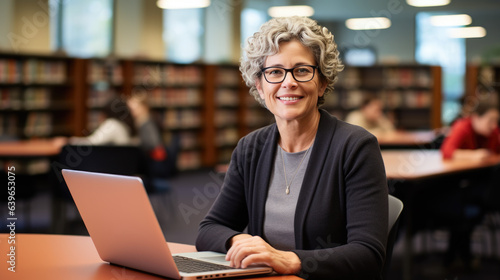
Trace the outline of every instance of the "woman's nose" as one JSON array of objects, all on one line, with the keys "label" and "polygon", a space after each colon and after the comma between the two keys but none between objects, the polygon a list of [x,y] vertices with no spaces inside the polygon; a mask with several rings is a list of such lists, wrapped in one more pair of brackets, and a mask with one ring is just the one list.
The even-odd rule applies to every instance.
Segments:
[{"label": "woman's nose", "polygon": [[291,72],[288,72],[285,77],[285,78],[282,83],[282,87],[290,88],[291,87],[295,87],[297,86],[297,82],[294,78]]}]

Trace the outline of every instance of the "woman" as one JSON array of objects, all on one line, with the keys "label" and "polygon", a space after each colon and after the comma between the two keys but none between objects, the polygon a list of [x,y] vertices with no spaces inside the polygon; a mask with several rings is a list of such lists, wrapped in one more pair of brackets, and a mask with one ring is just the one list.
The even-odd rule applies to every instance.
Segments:
[{"label": "woman", "polygon": [[500,154],[500,134],[498,126],[499,118],[499,110],[493,102],[478,102],[469,117],[465,117],[458,120],[454,123],[449,134],[445,139],[441,147],[443,158],[448,159],[454,158],[463,159],[481,159],[486,157],[491,154]]},{"label": "woman", "polygon": [[163,148],[163,144],[159,129],[156,124],[151,117],[150,112],[147,96],[144,94],[134,94],[127,100],[127,104],[134,119],[135,124],[137,128],[138,132],[139,139],[141,147],[146,151],[150,152],[159,147]]},{"label": "woman", "polygon": [[86,137],[72,137],[69,139],[69,143],[75,145],[83,144],[88,145],[127,145],[131,144],[134,131],[133,120],[126,103],[122,98],[112,98],[104,107],[102,113],[102,121],[95,131]]},{"label": "woman", "polygon": [[363,100],[361,106],[358,110],[352,111],[347,117],[345,121],[349,123],[363,127],[376,136],[381,136],[388,133],[394,132],[395,128],[391,121],[384,115],[383,110],[383,105],[381,100],[377,97],[372,95],[367,95]]},{"label": "woman", "polygon": [[254,97],[274,114],[276,123],[251,133],[240,140],[235,150],[220,194],[206,218],[201,222],[196,245],[198,250],[227,251],[227,258],[233,267],[246,267],[255,263],[268,264],[279,274],[295,274],[303,277],[337,279],[378,279],[384,262],[388,223],[388,194],[383,163],[376,138],[363,129],[340,121],[318,108],[324,101],[325,95],[332,92],[337,75],[343,68],[331,33],[311,19],[298,17],[272,19],[250,38],[239,68]]}]

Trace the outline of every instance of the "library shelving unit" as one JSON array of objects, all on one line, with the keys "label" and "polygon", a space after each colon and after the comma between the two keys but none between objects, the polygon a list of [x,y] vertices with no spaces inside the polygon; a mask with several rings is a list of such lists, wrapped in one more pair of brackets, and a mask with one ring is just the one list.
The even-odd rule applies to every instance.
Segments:
[{"label": "library shelving unit", "polygon": [[188,65],[154,61],[126,61],[125,64],[132,64],[132,88],[126,85],[124,89],[125,95],[144,92],[150,95],[150,105],[154,116],[162,126],[164,142],[168,142],[173,133],[179,136],[181,150],[178,160],[179,168],[183,170],[200,168],[203,164],[203,156],[206,146],[202,138],[206,126],[210,121],[205,115],[204,93],[206,92],[205,69],[203,65],[192,64]]},{"label": "library shelving unit", "polygon": [[[466,97],[474,98],[478,98],[485,99],[491,102],[495,102],[500,105],[500,64],[493,64],[483,65],[471,64],[467,65],[466,72]],[[474,102],[478,100],[473,99],[466,102]]]},{"label": "library shelving unit", "polygon": [[106,104],[111,98],[125,94],[125,85],[127,82],[131,83],[129,79],[125,80],[125,69],[128,65],[121,60],[110,58],[95,58],[86,60],[84,72],[85,72],[85,90],[86,94],[85,103],[87,109],[83,118],[86,119],[86,129],[90,132],[96,129],[100,122],[100,112]]},{"label": "library shelving unit", "polygon": [[242,79],[241,74],[237,65],[225,64],[221,65],[206,65],[206,78],[208,86],[206,90],[206,101],[208,105],[205,110],[213,111],[206,116],[214,120],[208,128],[209,135],[214,135],[207,139],[213,139],[213,143],[206,147],[210,150],[206,155],[205,161],[208,165],[221,164],[225,164],[229,162],[233,151],[239,139],[254,130],[269,124],[274,121],[273,115],[265,108],[258,104],[254,97],[249,94],[249,90]]},{"label": "library shelving unit", "polygon": [[376,65],[378,66],[361,67],[347,66],[340,74],[332,96],[327,96],[324,108],[343,120],[349,112],[359,107],[364,97],[368,94],[378,96],[384,104],[384,110],[394,121],[397,128],[404,130],[427,130],[441,127],[441,68],[437,66],[415,65]]},{"label": "library shelving unit", "polygon": [[215,159],[211,158],[205,158],[209,163],[224,163],[229,162],[232,151],[236,145],[240,137],[239,125],[241,117],[240,110],[241,106],[240,95],[241,81],[238,68],[232,65],[207,65],[207,73],[206,80],[213,84],[208,90],[207,99],[213,99],[207,102],[213,103],[213,129],[214,135]]},{"label": "library shelving unit", "polygon": [[81,117],[82,108],[79,104],[83,99],[82,82],[78,77],[82,76],[83,66],[83,60],[69,58],[61,56],[0,54],[0,136],[16,139],[39,138],[63,135],[78,135],[84,129]]}]

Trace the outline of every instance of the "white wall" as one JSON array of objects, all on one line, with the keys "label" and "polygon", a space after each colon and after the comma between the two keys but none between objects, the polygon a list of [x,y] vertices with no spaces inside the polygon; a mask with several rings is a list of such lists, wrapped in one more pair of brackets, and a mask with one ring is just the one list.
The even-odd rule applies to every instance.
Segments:
[{"label": "white wall", "polygon": [[129,1],[131,0],[124,1],[115,1],[116,12],[115,17],[115,24],[117,27],[115,31],[115,35],[114,54],[119,57],[129,57],[138,55],[139,46],[140,40],[134,39],[135,38],[140,38],[142,26],[142,1]]},{"label": "white wall", "polygon": [[0,8],[1,27],[0,30],[0,46],[6,51],[18,53],[20,52],[31,53],[47,53],[51,52],[50,47],[50,18],[48,6],[48,0],[17,0],[13,1],[1,1]]},{"label": "white wall", "polygon": [[240,25],[238,20],[241,12],[241,1],[225,0],[213,0],[211,6],[206,9],[205,41],[204,61],[208,63],[233,62],[238,62],[240,52],[239,43]]},{"label": "white wall", "polygon": [[8,37],[9,32],[11,32],[12,28],[13,1],[14,0],[4,0],[0,2],[0,51],[7,51],[11,49],[11,45],[10,41]]}]

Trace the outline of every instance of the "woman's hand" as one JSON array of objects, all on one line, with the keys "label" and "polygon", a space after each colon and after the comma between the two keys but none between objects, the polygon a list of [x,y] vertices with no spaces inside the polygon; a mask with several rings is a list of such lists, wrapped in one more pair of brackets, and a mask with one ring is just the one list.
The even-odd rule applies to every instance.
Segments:
[{"label": "woman's hand", "polygon": [[271,246],[260,237],[242,234],[233,237],[231,241],[231,247],[227,253],[226,260],[230,261],[230,266],[238,268],[245,268],[253,264],[264,264],[270,266],[279,274],[295,274],[299,272],[301,268],[301,264],[300,260],[296,254],[292,252],[277,250]]}]

